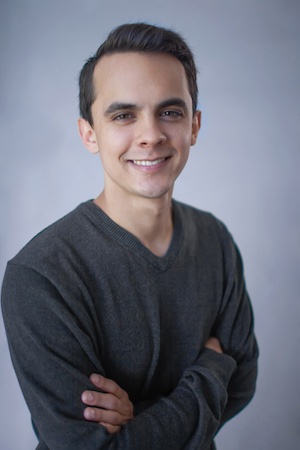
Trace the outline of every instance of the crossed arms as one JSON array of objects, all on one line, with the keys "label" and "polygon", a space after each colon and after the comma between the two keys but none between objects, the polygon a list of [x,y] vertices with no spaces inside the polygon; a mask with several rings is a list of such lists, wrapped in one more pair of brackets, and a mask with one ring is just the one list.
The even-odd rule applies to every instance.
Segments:
[{"label": "crossed arms", "polygon": [[[84,411],[84,416],[86,420],[92,421],[100,424],[104,426],[109,434],[113,434],[119,432],[124,424],[125,425],[134,418],[134,407],[128,396],[127,392],[122,389],[117,383],[98,374],[92,374],[89,379],[99,391],[84,391],[81,397],[83,403],[89,405]],[[214,337],[210,337],[204,346],[219,353],[223,353],[219,340]]]},{"label": "crossed arms", "polygon": [[[38,450],[111,449],[131,450],[137,448],[161,450],[166,448],[181,449],[208,448],[221,425],[245,407],[254,394],[257,364],[257,348],[254,335],[251,308],[243,285],[232,295],[232,286],[220,311],[219,318],[212,332],[216,339],[213,343],[209,338],[193,364],[185,369],[176,387],[172,392],[141,402],[129,398],[121,383],[116,384],[118,380],[110,381],[100,362],[101,358],[96,349],[90,311],[80,301],[75,315],[67,306],[63,298],[50,281],[36,271],[27,267],[11,264],[7,272],[3,289],[3,311],[13,363],[23,392],[41,439]],[[215,345],[220,343],[224,352],[216,351]],[[90,375],[95,373],[103,375],[97,379]],[[230,301],[234,295],[239,301]]]}]

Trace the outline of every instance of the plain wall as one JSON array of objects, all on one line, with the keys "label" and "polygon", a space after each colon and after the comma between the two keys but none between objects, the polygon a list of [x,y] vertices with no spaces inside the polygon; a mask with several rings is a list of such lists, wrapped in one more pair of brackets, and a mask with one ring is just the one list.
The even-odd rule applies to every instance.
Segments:
[{"label": "plain wall", "polygon": [[[199,70],[200,107],[203,115],[203,124],[197,145],[191,149],[190,161],[177,183],[174,198],[212,212],[226,223],[233,234],[242,252],[248,289],[251,295],[256,321],[256,330],[261,352],[257,393],[253,401],[245,410],[222,429],[217,438],[218,450],[278,450],[299,448],[300,435],[299,376],[300,311],[299,302],[299,217],[300,57],[300,3],[296,0],[209,0],[161,1],[113,0],[107,1],[85,0],[2,0],[0,6],[0,52],[1,57],[0,100],[1,159],[0,276],[2,281],[6,263],[35,234],[85,200],[97,196],[102,187],[103,180],[100,160],[83,149],[77,133],[77,76],[84,62],[98,47],[112,28],[124,22],[145,21],[173,28],[182,33],[193,49]],[[9,356],[2,319],[0,325],[1,360],[0,365],[0,449],[5,450],[29,450],[35,448],[36,442],[31,426],[30,417],[15,376]]]}]

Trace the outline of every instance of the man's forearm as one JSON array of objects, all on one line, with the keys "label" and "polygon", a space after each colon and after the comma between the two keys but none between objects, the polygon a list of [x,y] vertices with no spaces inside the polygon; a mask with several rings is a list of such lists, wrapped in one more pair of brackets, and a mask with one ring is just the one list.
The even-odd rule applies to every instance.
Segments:
[{"label": "man's forearm", "polygon": [[[195,365],[185,371],[176,389],[167,397],[163,397],[147,408],[123,427],[122,432],[114,436],[111,445],[118,445],[110,448],[127,448],[125,442],[136,448],[138,436],[146,432],[148,438],[142,447],[146,449],[162,449],[168,447],[174,449],[204,447],[211,443],[218,428],[227,400],[227,387],[232,373],[235,369],[235,363],[233,359],[225,355],[217,354],[215,350],[205,349]],[[101,409],[95,412],[101,417],[103,412]],[[98,394],[99,406],[101,406],[101,394]],[[120,447],[122,440],[124,447]]]},{"label": "man's forearm", "polygon": [[[117,383],[98,374],[92,374],[90,380],[99,391],[84,391],[81,397],[82,402],[88,406],[84,412],[85,419],[102,424],[111,435],[121,430],[121,427],[133,419],[134,414],[133,413],[134,408],[127,393]],[[223,353],[219,339],[215,337],[210,337],[205,344],[205,348],[211,349],[218,353]],[[150,406],[157,402],[159,397],[148,402],[141,402],[144,406],[134,407],[140,412]]]}]

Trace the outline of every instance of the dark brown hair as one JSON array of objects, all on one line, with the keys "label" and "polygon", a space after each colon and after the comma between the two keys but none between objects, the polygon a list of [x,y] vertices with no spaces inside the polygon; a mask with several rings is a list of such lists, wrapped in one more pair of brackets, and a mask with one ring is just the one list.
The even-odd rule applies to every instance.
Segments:
[{"label": "dark brown hair", "polygon": [[131,24],[125,24],[117,27],[109,34],[105,42],[100,46],[95,55],[89,58],[82,69],[79,78],[79,100],[80,116],[93,125],[91,107],[95,99],[93,79],[94,68],[102,56],[114,53],[135,52],[148,52],[165,53],[173,56],[179,60],[184,67],[187,78],[189,90],[192,99],[193,113],[196,111],[197,105],[198,90],[197,85],[197,71],[194,60],[193,54],[183,38],[177,33],[168,29],[143,23],[135,23]]}]

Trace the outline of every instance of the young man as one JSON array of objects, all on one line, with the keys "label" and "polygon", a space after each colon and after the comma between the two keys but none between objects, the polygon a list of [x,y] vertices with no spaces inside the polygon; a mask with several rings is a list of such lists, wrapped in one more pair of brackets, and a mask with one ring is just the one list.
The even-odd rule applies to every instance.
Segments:
[{"label": "young man", "polygon": [[2,289],[2,309],[13,363],[39,438],[38,449],[68,450],[79,449],[212,449],[214,436],[225,421],[237,414],[252,398],[255,388],[258,352],[253,330],[253,319],[243,277],[242,263],[238,250],[224,225],[211,215],[175,201],[172,197],[174,183],[187,161],[191,144],[195,144],[200,126],[200,113],[197,109],[196,69],[191,51],[181,37],[172,31],[144,24],[129,24],[116,28],[93,57],[88,60],[80,74],[80,108],[79,131],[83,142],[89,151],[100,155],[104,171],[104,189],[96,199],[85,203],[38,235],[8,265]]}]

